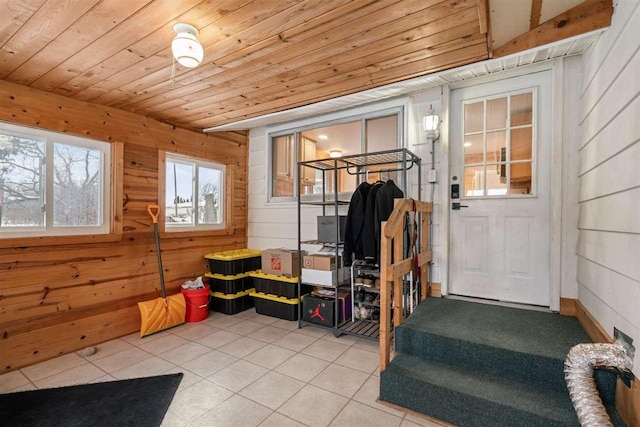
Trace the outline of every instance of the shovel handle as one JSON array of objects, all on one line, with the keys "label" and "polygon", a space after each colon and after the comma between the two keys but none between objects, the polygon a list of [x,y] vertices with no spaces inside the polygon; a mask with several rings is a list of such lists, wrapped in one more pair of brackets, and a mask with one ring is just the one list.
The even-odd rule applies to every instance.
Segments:
[{"label": "shovel handle", "polygon": [[154,224],[157,224],[160,213],[160,206],[158,205],[148,205],[147,207],[147,211],[151,217]]}]

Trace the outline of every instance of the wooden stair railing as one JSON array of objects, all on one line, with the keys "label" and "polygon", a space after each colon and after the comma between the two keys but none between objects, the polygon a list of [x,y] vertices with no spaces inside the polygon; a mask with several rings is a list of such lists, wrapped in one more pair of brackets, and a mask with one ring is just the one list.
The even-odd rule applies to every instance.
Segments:
[{"label": "wooden stair railing", "polygon": [[[403,277],[414,269],[414,260],[412,256],[404,259],[403,248],[403,230],[405,214],[411,212],[416,212],[416,222],[419,232],[420,239],[416,244],[418,248],[418,266],[420,270],[421,300],[425,299],[428,293],[427,284],[427,265],[432,259],[432,251],[428,250],[427,245],[429,234],[429,218],[432,213],[432,203],[407,199],[395,199],[394,209],[388,220],[381,225],[380,276],[381,289],[380,314],[380,371],[385,370],[389,363],[391,352],[391,289],[393,288],[395,307],[393,319],[394,328],[400,326],[402,322],[403,281]],[[392,263],[392,250],[394,263]]]}]

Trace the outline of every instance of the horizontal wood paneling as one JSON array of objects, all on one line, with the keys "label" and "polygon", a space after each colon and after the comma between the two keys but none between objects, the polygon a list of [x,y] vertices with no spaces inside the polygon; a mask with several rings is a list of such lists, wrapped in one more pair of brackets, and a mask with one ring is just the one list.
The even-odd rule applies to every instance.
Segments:
[{"label": "horizontal wood paneling", "polygon": [[625,150],[610,158],[604,163],[586,173],[581,176],[581,182],[579,200],[581,202],[619,192],[623,192],[635,188],[640,187],[640,161],[640,142],[637,142]]},{"label": "horizontal wood paneling", "polygon": [[581,208],[579,217],[578,226],[581,229],[635,233],[640,234],[640,194],[640,188],[636,188],[627,192],[623,192],[587,201],[580,204]]},{"label": "horizontal wood paneling", "polygon": [[233,218],[237,228],[230,230],[228,234],[196,237],[179,233],[171,234],[162,239],[163,266],[169,294],[178,292],[181,283],[205,272],[208,267],[203,255],[210,252],[246,247],[247,197],[247,136],[243,133],[230,133],[207,135],[176,127],[133,113],[74,100],[5,82],[0,82],[0,120],[109,141],[124,142],[124,180],[122,184],[123,236],[120,242],[30,247],[27,240],[24,247],[4,247],[0,244],[0,362],[3,371],[17,368],[139,330],[140,324],[137,302],[155,298],[159,295],[159,276],[151,221],[146,211],[146,205],[158,202],[158,153],[160,149],[225,163],[234,168],[233,195]]}]

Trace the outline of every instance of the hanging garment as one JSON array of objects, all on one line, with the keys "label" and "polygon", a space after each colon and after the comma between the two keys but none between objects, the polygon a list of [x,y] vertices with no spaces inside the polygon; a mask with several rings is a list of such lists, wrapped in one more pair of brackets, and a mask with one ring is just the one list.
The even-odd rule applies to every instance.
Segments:
[{"label": "hanging garment", "polygon": [[375,260],[379,260],[381,232],[381,222],[388,220],[394,208],[394,199],[403,198],[405,193],[390,179],[378,189],[375,198],[374,220],[375,230]]},{"label": "hanging garment", "polygon": [[371,185],[367,182],[363,182],[358,187],[352,196],[349,207],[345,229],[345,236],[343,258],[345,267],[352,265],[352,257],[355,253],[355,259],[364,259],[364,254],[362,240],[362,234],[365,223],[365,213],[368,195]]},{"label": "hanging garment", "polygon": [[368,193],[365,211],[365,221],[361,238],[363,247],[364,257],[367,261],[373,261],[377,259],[377,249],[379,246],[379,240],[376,244],[375,233],[375,199],[380,188],[384,185],[384,181],[378,181],[372,185]]}]

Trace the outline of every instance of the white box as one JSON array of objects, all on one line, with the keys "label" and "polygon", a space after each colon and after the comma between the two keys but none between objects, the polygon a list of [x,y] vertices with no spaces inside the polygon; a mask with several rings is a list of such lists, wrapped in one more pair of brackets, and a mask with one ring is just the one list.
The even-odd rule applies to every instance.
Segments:
[{"label": "white box", "polygon": [[[302,268],[302,283],[323,286],[335,286],[335,270],[328,271],[326,270],[319,270]],[[350,280],[350,268],[340,268],[338,271],[338,280],[340,284]]]}]

